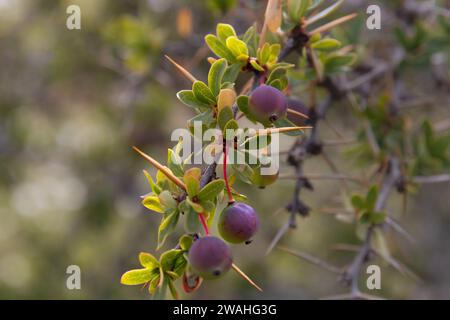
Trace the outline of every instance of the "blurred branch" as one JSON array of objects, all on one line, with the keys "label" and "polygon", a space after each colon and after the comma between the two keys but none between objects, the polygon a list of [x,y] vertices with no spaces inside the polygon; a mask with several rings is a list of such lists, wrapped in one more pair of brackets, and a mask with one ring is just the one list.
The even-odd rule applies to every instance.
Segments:
[{"label": "blurred branch", "polygon": [[[383,225],[377,225],[373,224],[368,227],[364,241],[353,261],[347,269],[342,278],[342,280],[351,285],[351,294],[359,294],[358,279],[364,264],[369,258],[370,253],[373,251],[371,244],[375,229],[380,227]],[[389,164],[389,168],[384,178],[384,180],[375,205],[375,211],[382,211],[384,208],[390,193],[395,187],[401,177],[400,162],[396,157],[391,157]]]},{"label": "blurred branch", "polygon": [[296,251],[286,248],[287,247],[278,246],[277,248],[283,251],[290,253],[290,254],[305,260],[322,268],[326,270],[335,273],[340,274],[342,273],[342,269],[332,265],[321,259],[309,254],[304,252]]},{"label": "blurred branch", "polygon": [[449,182],[450,180],[450,174],[442,174],[442,175],[422,176],[416,176],[411,178],[411,181],[415,183],[424,184],[436,183]]}]

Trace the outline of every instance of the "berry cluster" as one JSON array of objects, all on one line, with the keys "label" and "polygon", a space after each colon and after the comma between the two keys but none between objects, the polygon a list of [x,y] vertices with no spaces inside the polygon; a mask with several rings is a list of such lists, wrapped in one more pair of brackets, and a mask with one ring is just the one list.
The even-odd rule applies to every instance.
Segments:
[{"label": "berry cluster", "polygon": [[[192,82],[192,90],[182,90],[177,93],[178,99],[197,114],[187,122],[192,135],[196,124],[201,122],[202,128],[219,130],[219,136],[203,145],[203,152],[209,152],[215,162],[204,167],[190,167],[180,156],[180,143],[168,152],[167,165],[163,165],[137,148],[134,148],[157,169],[156,181],[145,171],[152,192],[143,197],[143,205],[153,211],[161,213],[162,217],[158,232],[158,249],[162,247],[168,237],[176,228],[181,217],[184,221],[184,234],[180,237],[177,246],[161,254],[159,260],[148,253],[142,253],[139,257],[143,268],[128,271],[121,277],[122,284],[148,286],[149,292],[158,298],[164,298],[168,288],[175,299],[178,295],[173,282],[179,278],[183,278],[183,289],[187,292],[192,292],[200,286],[203,279],[216,279],[233,269],[254,287],[261,290],[233,261],[231,250],[226,242],[234,244],[250,244],[260,225],[260,219],[255,209],[247,203],[247,198],[235,190],[235,182],[239,181],[261,188],[271,185],[278,179],[278,172],[263,175],[263,169],[271,155],[269,148],[272,139],[260,139],[261,135],[268,138],[275,133],[301,135],[307,127],[310,111],[285,95],[289,92],[288,70],[296,66],[282,61],[279,57],[285,57],[287,51],[282,51],[280,43],[266,42],[265,33],[269,31],[275,33],[281,26],[281,21],[274,16],[266,15],[265,28],[259,35],[253,25],[242,35],[238,35],[230,24],[217,24],[216,33],[205,36],[205,43],[218,58],[208,57],[210,67],[206,82],[197,79],[186,69],[168,57],[169,61]],[[244,154],[245,163],[229,163],[230,150]],[[247,81],[238,91],[236,84],[240,74],[245,74]],[[237,121],[244,117],[259,129],[245,127]],[[216,222],[219,236],[210,234],[210,227]],[[306,41],[320,41],[320,32],[315,37],[305,36]],[[217,177],[216,168],[222,163],[222,178]],[[281,6],[268,6],[268,11],[281,10]],[[215,214],[218,207],[224,207],[217,220]],[[255,148],[259,151],[255,162],[254,152]],[[323,53],[320,58],[326,59],[329,54]],[[257,141],[256,146],[249,142]],[[301,8],[289,8],[296,11]],[[343,54],[334,54],[342,58]]]}]

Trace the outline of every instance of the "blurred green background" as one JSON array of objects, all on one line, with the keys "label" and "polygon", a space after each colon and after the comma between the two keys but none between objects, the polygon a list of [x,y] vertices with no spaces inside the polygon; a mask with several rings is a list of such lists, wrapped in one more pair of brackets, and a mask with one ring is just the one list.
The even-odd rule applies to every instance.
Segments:
[{"label": "blurred green background", "polygon": [[[191,86],[164,58],[164,54],[170,55],[201,79],[206,79],[208,50],[203,47],[203,35],[214,31],[217,22],[231,22],[240,33],[255,21],[262,21],[266,1],[200,1],[148,0],[144,1],[70,0],[0,0],[0,299],[149,299],[148,291],[120,285],[122,272],[138,266],[137,255],[140,251],[155,252],[159,216],[141,207],[139,196],[150,191],[141,170],[155,171],[130,149],[135,144],[159,160],[165,159],[172,129],[183,127],[193,114],[175,98],[175,92]],[[293,181],[281,180],[264,191],[240,185],[262,216],[262,229],[250,246],[233,246],[236,263],[266,290],[260,294],[231,271],[223,280],[205,283],[199,291],[183,298],[206,299],[293,299],[316,298],[347,291],[336,280],[336,276],[278,250],[265,257],[266,248],[277,231],[286,221],[287,214],[272,215],[291,197]],[[450,183],[426,185],[408,198],[407,212],[402,215],[402,199],[398,195],[391,198],[389,210],[416,239],[413,245],[393,234],[388,237],[393,255],[406,264],[422,278],[415,282],[382,263],[382,291],[375,293],[391,298],[450,298]],[[343,223],[332,215],[321,213],[320,208],[337,206],[342,186],[339,181],[317,181],[314,192],[305,191],[302,198],[314,209],[310,217],[299,220],[299,227],[289,232],[280,242],[287,247],[307,251],[339,265],[349,262],[353,254],[331,250],[335,243],[359,243],[353,225]],[[450,109],[448,90],[436,87],[428,65],[420,60],[407,71],[405,90],[427,98],[426,106],[407,108],[406,112],[412,120],[428,117],[447,132]],[[371,1],[383,5],[382,31],[367,31],[361,18],[350,27],[342,27],[341,32],[361,31],[357,45],[364,48],[364,57],[379,52],[389,56],[389,46],[397,21],[395,15],[403,1]],[[358,122],[343,105],[335,105],[327,118],[345,137],[352,138]],[[346,146],[327,150],[342,172],[361,176],[367,169],[357,167],[346,154]],[[66,6],[77,3],[81,9],[82,30],[67,30],[66,25]],[[81,266],[82,290],[67,290],[66,285],[66,268],[70,265]],[[331,172],[326,162],[319,158],[306,164],[307,172],[317,173]],[[366,1],[348,1],[341,12],[357,11],[364,18]],[[321,135],[324,140],[337,140],[334,132],[324,125]],[[282,142],[285,151],[294,140],[287,136]],[[281,173],[290,173],[285,165]],[[448,62],[448,51],[443,54]]]}]

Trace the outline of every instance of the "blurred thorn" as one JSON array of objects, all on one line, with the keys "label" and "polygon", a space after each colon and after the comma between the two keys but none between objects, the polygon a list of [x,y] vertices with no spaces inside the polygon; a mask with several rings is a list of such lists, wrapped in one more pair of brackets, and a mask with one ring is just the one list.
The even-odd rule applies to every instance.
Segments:
[{"label": "blurred thorn", "polygon": [[267,249],[265,255],[268,255],[273,249],[277,244],[282,237],[289,229],[289,222],[287,222],[280,228]]},{"label": "blurred thorn", "polygon": [[301,131],[304,129],[312,129],[312,126],[301,126],[299,127],[290,127],[274,128],[260,129],[256,130],[256,134],[254,134],[260,136],[265,135],[270,135],[276,133],[283,133],[295,131]]},{"label": "blurred thorn", "polygon": [[332,250],[345,251],[353,252],[357,252],[360,250],[360,246],[359,245],[355,245],[342,243],[338,243],[333,245],[329,248]]},{"label": "blurred thorn", "polygon": [[420,283],[423,282],[421,278],[417,275],[410,269],[400,262],[394,258],[390,256],[388,257],[381,255],[378,251],[374,250],[373,250],[378,256],[384,260],[391,266],[403,275],[409,277],[415,281]]},{"label": "blurred thorn", "polygon": [[184,76],[192,82],[194,82],[198,80],[189,72],[183,67],[180,65],[167,55],[165,55],[165,58],[171,62]]},{"label": "blurred thorn", "polygon": [[296,251],[280,246],[277,247],[277,248],[299,258],[303,259],[308,262],[318,266],[328,271],[339,274],[342,274],[343,270],[342,269],[332,265],[325,261],[321,259],[309,254],[304,252]]},{"label": "blurred thorn", "polygon": [[[335,164],[331,159],[326,152],[322,150],[321,155],[334,174],[338,175],[342,175],[341,174],[339,170]],[[342,184],[344,188],[346,195],[349,191],[349,188],[347,183],[345,179],[342,179]]]},{"label": "blurred thorn", "polygon": [[416,241],[411,234],[407,231],[396,221],[391,217],[389,216],[387,217],[386,218],[385,223],[395,231],[404,237],[404,238],[412,243],[415,243]]},{"label": "blurred thorn", "polygon": [[324,122],[340,139],[345,140],[345,138],[339,130],[335,127],[325,118],[323,120]]},{"label": "blurred thorn", "polygon": [[344,0],[339,0],[337,1],[328,7],[319,12],[314,15],[307,18],[304,23],[305,26],[312,24],[326,17],[330,14],[335,11],[343,4]]},{"label": "blurred thorn", "polygon": [[254,287],[261,292],[263,292],[262,288],[257,285],[254,281],[241,270],[237,265],[233,263],[232,266],[233,269],[242,277]]},{"label": "blurred thorn", "polygon": [[[309,44],[306,44],[307,53],[309,57],[310,58],[315,71],[319,82],[322,82],[323,80],[323,65],[318,63],[320,62],[314,50],[312,50]],[[311,105],[315,105],[315,96],[315,91],[313,91],[314,93],[311,93],[314,97],[311,102]]]},{"label": "blurred thorn", "polygon": [[317,28],[309,32],[307,32],[311,35],[315,34],[316,33],[321,33],[329,30],[335,27],[340,24],[344,23],[356,17],[358,15],[355,13],[353,13],[337,19],[332,21]]},{"label": "blurred thorn", "polygon": [[309,119],[309,117],[303,113],[300,112],[293,109],[288,108],[287,111],[289,113],[297,115],[304,118]]},{"label": "blurred thorn", "polygon": [[274,217],[278,215],[282,212],[286,210],[284,207],[282,207],[278,209],[272,214],[272,217]]}]

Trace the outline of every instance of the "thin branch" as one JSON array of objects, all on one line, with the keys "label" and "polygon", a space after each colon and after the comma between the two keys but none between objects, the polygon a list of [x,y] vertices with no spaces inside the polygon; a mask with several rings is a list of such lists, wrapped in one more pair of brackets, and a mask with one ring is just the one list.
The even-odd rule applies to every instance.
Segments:
[{"label": "thin branch", "polygon": [[295,251],[285,247],[280,246],[276,247],[281,250],[289,253],[294,256],[298,257],[318,266],[326,270],[335,273],[340,274],[342,273],[342,269],[332,265],[321,259],[305,252]]},{"label": "thin branch", "polygon": [[[342,279],[343,280],[351,285],[351,291],[353,295],[359,293],[358,283],[358,279],[362,268],[372,251],[371,242],[376,228],[381,226],[372,224],[367,230],[365,239],[359,251],[343,276]],[[383,184],[376,201],[375,207],[375,211],[382,211],[386,203],[391,190],[395,187],[398,181],[401,177],[401,173],[399,160],[395,157],[391,157],[388,170],[384,178]]]}]

